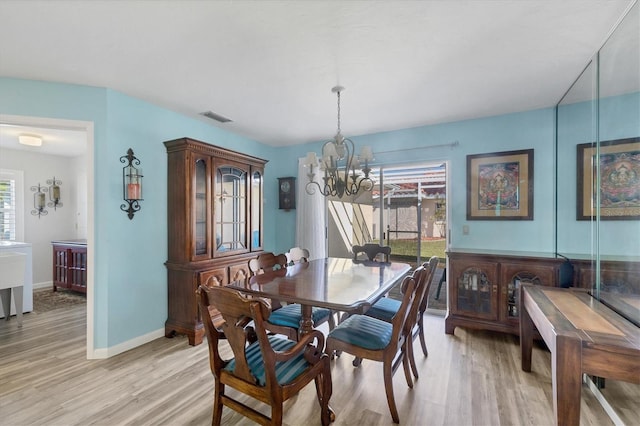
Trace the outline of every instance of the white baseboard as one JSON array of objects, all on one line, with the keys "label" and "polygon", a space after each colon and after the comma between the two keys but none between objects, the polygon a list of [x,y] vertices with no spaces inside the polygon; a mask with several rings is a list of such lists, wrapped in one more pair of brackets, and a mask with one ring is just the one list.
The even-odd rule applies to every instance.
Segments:
[{"label": "white baseboard", "polygon": [[94,349],[91,353],[87,353],[87,359],[106,359],[135,348],[154,340],[165,336],[165,330],[163,328],[157,330],[108,348]]},{"label": "white baseboard", "polygon": [[33,283],[33,290],[43,289],[47,288],[52,289],[53,287],[53,282],[51,281],[45,281],[47,282]]}]

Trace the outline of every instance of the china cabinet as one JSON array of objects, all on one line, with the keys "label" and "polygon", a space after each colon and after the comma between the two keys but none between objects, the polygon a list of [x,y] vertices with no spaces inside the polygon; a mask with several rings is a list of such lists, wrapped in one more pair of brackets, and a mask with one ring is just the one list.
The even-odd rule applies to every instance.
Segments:
[{"label": "china cabinet", "polygon": [[[186,334],[191,345],[201,344],[204,332],[201,314],[198,310],[195,291],[199,285],[222,285],[249,276],[248,262],[262,251],[263,232],[263,177],[266,160],[187,138],[164,142],[168,157],[168,259],[166,265],[168,272],[168,318],[165,324],[165,336],[170,337],[177,333]],[[219,320],[219,312],[211,311],[215,323]]]},{"label": "china cabinet", "polygon": [[564,260],[542,254],[504,252],[477,252],[469,251],[461,252],[453,251],[447,253],[449,264],[448,268],[449,274],[448,281],[449,308],[445,323],[446,334],[453,334],[456,326],[460,326],[478,329],[486,329],[519,334],[520,289],[523,284],[530,284],[546,286],[557,286],[559,282],[558,275],[560,266]]}]

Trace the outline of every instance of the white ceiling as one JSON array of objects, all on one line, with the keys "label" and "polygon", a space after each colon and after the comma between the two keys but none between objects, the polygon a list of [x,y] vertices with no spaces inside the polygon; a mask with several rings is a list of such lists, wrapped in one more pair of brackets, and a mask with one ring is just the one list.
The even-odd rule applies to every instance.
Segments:
[{"label": "white ceiling", "polygon": [[[183,1],[0,1],[0,76],[62,82],[111,88],[276,147],[331,138],[336,131],[336,97],[330,89],[337,84],[347,87],[341,101],[343,134],[350,136],[549,107],[556,104],[634,0],[493,1]],[[210,110],[234,120],[222,125],[198,114]],[[0,143],[9,143],[10,137],[2,130]]]}]

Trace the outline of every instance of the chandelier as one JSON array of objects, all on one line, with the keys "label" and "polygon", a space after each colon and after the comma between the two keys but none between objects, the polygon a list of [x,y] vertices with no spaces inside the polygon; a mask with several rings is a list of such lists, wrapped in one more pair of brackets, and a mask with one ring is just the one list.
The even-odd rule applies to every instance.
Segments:
[{"label": "chandelier", "polygon": [[[342,137],[340,123],[340,93],[346,89],[340,85],[332,88],[332,93],[337,93],[337,132],[333,139],[324,143],[320,160],[318,166],[318,158],[314,152],[308,152],[304,164],[309,170],[307,176],[309,180],[305,188],[306,192],[311,195],[318,189],[323,196],[331,196],[340,198],[344,195],[351,196],[355,195],[360,191],[372,191],[374,184],[369,175],[370,171],[369,162],[373,160],[373,154],[370,146],[362,146],[359,157],[354,155],[354,144],[351,139]],[[317,167],[323,174],[323,183],[315,182],[315,171]]]}]

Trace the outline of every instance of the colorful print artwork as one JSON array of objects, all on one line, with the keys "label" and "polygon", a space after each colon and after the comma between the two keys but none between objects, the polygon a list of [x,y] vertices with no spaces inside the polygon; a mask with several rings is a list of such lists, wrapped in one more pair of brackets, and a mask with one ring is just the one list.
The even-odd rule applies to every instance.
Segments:
[{"label": "colorful print artwork", "polygon": [[519,188],[520,162],[507,162],[505,163],[499,163],[480,165],[478,171],[479,189],[478,210],[519,210]]},{"label": "colorful print artwork", "polygon": [[534,149],[467,155],[467,220],[533,220],[533,173]]},{"label": "colorful print artwork", "polygon": [[[640,219],[640,137],[600,142],[599,150],[595,143],[577,144],[577,220],[593,220],[596,216],[603,220],[635,220]],[[598,164],[597,157],[599,153],[599,168],[594,167]],[[600,199],[598,208],[597,195]]]}]

